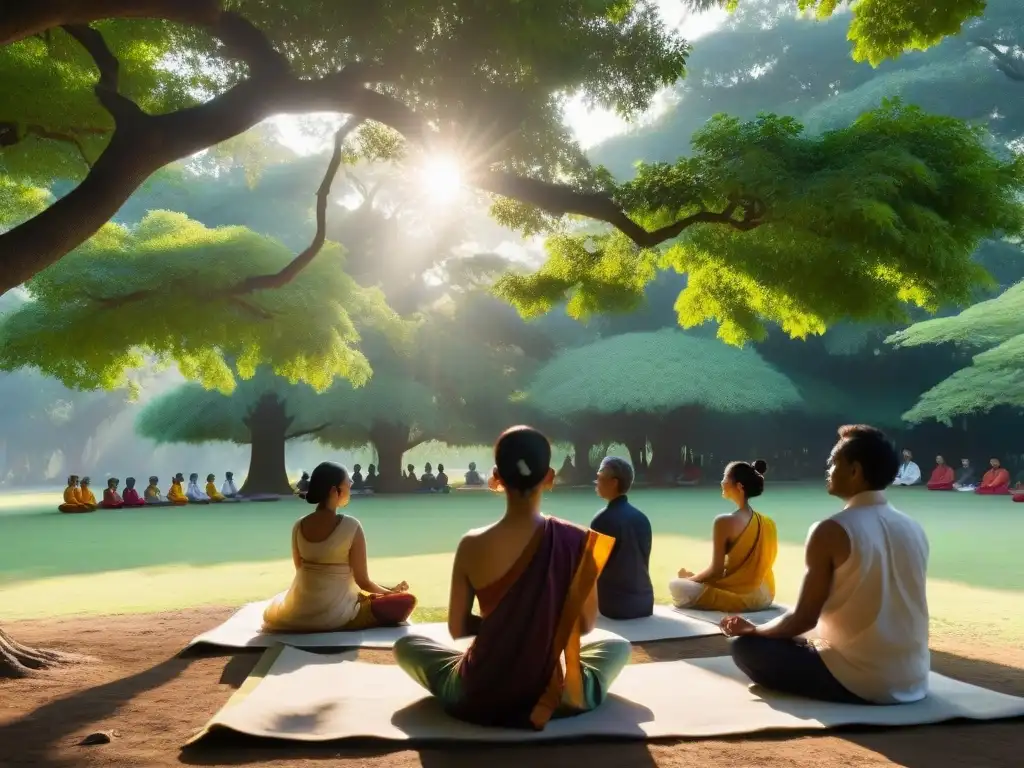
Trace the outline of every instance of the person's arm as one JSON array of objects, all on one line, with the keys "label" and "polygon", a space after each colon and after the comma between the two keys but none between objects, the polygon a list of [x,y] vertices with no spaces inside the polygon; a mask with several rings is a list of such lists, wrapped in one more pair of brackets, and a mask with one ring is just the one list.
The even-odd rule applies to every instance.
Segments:
[{"label": "person's arm", "polygon": [[831,590],[835,568],[849,557],[850,541],[844,529],[836,521],[827,520],[816,525],[810,532],[805,552],[806,569],[796,606],[778,618],[754,629],[750,634],[779,639],[790,639],[798,637],[815,628]]},{"label": "person's arm", "polygon": [[453,565],[450,589],[448,619],[448,629],[452,637],[456,639],[477,635],[482,618],[472,613],[475,597],[475,592],[464,569],[464,562],[466,558],[466,542],[463,538],[457,549]]},{"label": "person's arm", "polygon": [[302,562],[302,558],[299,551],[298,544],[298,535],[300,523],[296,523],[293,528],[292,539],[292,553],[293,563],[297,572],[301,568]]},{"label": "person's arm", "polygon": [[349,554],[349,562],[356,584],[361,590],[373,594],[390,594],[393,590],[382,587],[371,580],[368,573],[367,558],[367,550],[364,532],[360,525],[353,538]]},{"label": "person's arm", "polygon": [[713,530],[713,551],[710,565],[699,573],[691,577],[690,580],[699,583],[708,583],[720,578],[725,574],[726,556],[726,551],[730,521],[728,516],[723,516],[715,519]]},{"label": "person's arm", "polygon": [[580,629],[582,635],[588,634],[595,628],[598,614],[598,593],[596,583],[586,598],[582,607],[579,619]]}]

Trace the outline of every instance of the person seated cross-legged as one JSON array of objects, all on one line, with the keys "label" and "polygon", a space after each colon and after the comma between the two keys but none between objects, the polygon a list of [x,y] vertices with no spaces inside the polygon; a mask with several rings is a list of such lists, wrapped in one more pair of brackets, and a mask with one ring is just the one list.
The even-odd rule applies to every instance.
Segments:
[{"label": "person seated cross-legged", "polygon": [[[544,435],[530,427],[515,427],[502,434],[495,447],[494,488],[505,491],[506,514],[494,524],[468,532],[458,545],[452,573],[448,625],[453,638],[476,636],[465,653],[424,637],[410,635],[399,639],[393,649],[398,666],[437,698],[450,715],[478,725],[542,730],[551,717],[568,716],[597,708],[605,699],[611,684],[631,658],[631,645],[619,637],[581,645],[581,636],[594,628],[598,609],[596,582],[615,542],[611,538],[541,514],[541,500],[554,483],[550,443]],[[480,615],[472,614],[474,598],[479,599]]]},{"label": "person seated cross-legged", "polygon": [[324,462],[316,467],[309,478],[305,496],[306,503],[317,504],[315,511],[299,520],[292,528],[291,545],[295,574],[292,584],[286,593],[274,599],[264,612],[263,631],[301,633],[357,630],[403,624],[411,614],[417,602],[404,581],[390,589],[377,585],[368,575],[366,538],[358,519],[338,512],[350,501],[351,479],[346,469],[338,464]]},{"label": "person seated cross-legged", "polygon": [[615,541],[611,555],[598,580],[598,601],[600,613],[611,619],[628,620],[651,616],[653,612],[654,596],[649,570],[649,564],[652,545],[652,531],[649,519],[628,501],[627,494],[634,480],[633,468],[626,460],[616,457],[606,457],[601,463],[597,475],[596,492],[608,505],[591,521],[591,530],[612,537]]},{"label": "person seated cross-legged", "polygon": [[756,611],[770,608],[775,596],[774,565],[778,550],[777,528],[772,519],[755,511],[749,502],[763,493],[767,463],[760,459],[752,463],[732,462],[726,467],[721,484],[723,497],[737,506],[734,512],[716,517],[712,533],[713,551],[710,565],[697,574],[681,568],[677,578],[669,582],[669,589],[675,607],[714,611]]},{"label": "person seated cross-legged", "polygon": [[936,457],[936,465],[931,475],[927,484],[927,488],[932,491],[948,491],[955,490],[955,483],[956,479],[952,467],[946,463],[942,454]]},{"label": "person seated cross-legged", "polygon": [[983,495],[1006,495],[1010,493],[1010,475],[1008,471],[1001,466],[1001,462],[997,457],[990,459],[990,469],[984,474],[981,482],[975,490],[975,493]]},{"label": "person seated cross-legged", "polygon": [[[842,511],[812,527],[805,549],[806,571],[795,608],[761,627],[735,615],[721,620],[722,632],[731,638],[731,654],[738,668],[763,688],[819,700],[866,704],[898,704],[919,701],[927,695],[930,660],[926,578],[929,544],[921,524],[891,507],[884,492],[896,476],[900,463],[894,447],[879,430],[865,426],[843,426],[829,460],[828,493],[847,502]],[[801,639],[809,631],[816,630],[816,640]]]},{"label": "person seated cross-legged", "polygon": [[897,473],[892,484],[894,486],[912,486],[920,483],[922,475],[920,468],[913,460],[911,451],[905,449],[902,453],[903,462],[899,464]]}]

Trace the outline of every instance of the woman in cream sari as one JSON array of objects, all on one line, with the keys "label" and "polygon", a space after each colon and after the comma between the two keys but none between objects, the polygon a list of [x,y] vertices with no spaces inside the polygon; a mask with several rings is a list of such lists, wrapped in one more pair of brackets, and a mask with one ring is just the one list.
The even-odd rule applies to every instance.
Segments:
[{"label": "woman in cream sari", "polygon": [[669,586],[675,607],[724,612],[754,611],[769,608],[775,596],[775,583],[772,569],[777,555],[778,546],[776,526],[772,520],[752,509],[749,500],[763,494],[766,462],[759,460],[753,463],[733,462],[726,467],[721,485],[723,497],[735,503],[738,508],[733,512],[716,518],[713,528],[713,552],[711,564],[697,575],[683,568]]},{"label": "woman in cream sari", "polygon": [[296,523],[292,531],[292,555],[296,573],[289,591],[274,599],[264,612],[263,632],[323,632],[365,629],[382,626],[395,626],[407,620],[417,603],[404,581],[390,589],[378,585],[368,576],[366,540],[359,521],[338,511],[349,502],[352,482],[346,468],[325,461],[312,472],[305,497],[306,502],[317,505],[316,510]]}]

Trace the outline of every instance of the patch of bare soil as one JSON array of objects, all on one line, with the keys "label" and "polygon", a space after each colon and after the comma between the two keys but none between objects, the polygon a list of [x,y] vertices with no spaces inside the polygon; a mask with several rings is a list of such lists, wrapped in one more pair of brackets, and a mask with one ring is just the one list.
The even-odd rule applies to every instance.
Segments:
[{"label": "patch of bare soil", "polygon": [[[34,678],[0,683],[0,765],[51,768],[77,766],[135,766],[157,768],[182,765],[221,766],[259,765],[273,768],[321,766],[340,759],[354,768],[478,768],[587,766],[593,768],[704,766],[725,768],[811,766],[818,768],[857,768],[896,764],[910,768],[1022,766],[1024,731],[1021,720],[992,723],[961,723],[888,730],[846,730],[817,735],[672,742],[399,749],[378,745],[308,745],[222,737],[183,752],[181,746],[222,705],[245,678],[259,657],[257,653],[176,656],[190,638],[225,619],[232,610],[203,608],[161,614],[63,619],[14,623],[4,628],[23,643],[85,654],[97,660],[46,672]],[[943,674],[1011,694],[1024,696],[1024,650],[940,644],[933,655],[933,667]],[[723,638],[651,643],[634,649],[634,663],[724,654]],[[360,659],[390,664],[390,652],[364,651]],[[681,706],[699,706],[679,691]]]}]

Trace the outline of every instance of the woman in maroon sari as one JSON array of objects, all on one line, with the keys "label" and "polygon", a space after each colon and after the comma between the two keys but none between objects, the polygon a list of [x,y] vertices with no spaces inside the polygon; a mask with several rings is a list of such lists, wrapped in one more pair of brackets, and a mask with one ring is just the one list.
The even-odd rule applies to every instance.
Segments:
[{"label": "woman in maroon sari", "polygon": [[[394,652],[398,665],[442,702],[447,712],[460,719],[488,726],[543,729],[550,718],[573,715],[596,708],[605,700],[610,685],[630,659],[631,645],[620,637],[581,644],[581,636],[594,629],[597,615],[596,581],[614,545],[614,539],[540,513],[543,492],[552,488],[551,447],[546,437],[530,427],[515,427],[502,434],[496,445],[492,485],[506,494],[506,514],[493,525],[466,533],[458,547],[453,568],[448,625],[453,638],[476,636],[465,653],[423,637],[411,635],[396,641]],[[472,613],[474,599],[479,600],[480,615]]]}]

